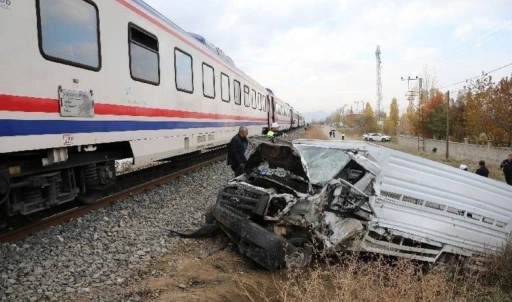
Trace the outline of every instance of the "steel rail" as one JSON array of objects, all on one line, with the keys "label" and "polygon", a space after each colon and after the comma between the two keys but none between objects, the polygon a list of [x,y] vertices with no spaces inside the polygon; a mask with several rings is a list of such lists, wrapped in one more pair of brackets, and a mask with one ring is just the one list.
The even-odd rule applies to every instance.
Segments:
[{"label": "steel rail", "polygon": [[91,211],[107,207],[119,201],[140,193],[146,190],[160,185],[176,179],[179,177],[198,171],[203,168],[214,163],[225,159],[225,154],[188,167],[172,173],[129,188],[102,198],[96,202],[79,206],[39,220],[29,225],[16,229],[4,234],[0,235],[0,243],[13,243],[21,240],[29,236],[38,232],[63,223],[71,219],[81,217]]}]

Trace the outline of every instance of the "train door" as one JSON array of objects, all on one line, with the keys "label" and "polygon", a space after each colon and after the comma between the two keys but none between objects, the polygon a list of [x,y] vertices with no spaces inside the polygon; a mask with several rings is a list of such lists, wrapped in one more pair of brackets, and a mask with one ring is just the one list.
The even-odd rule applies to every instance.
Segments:
[{"label": "train door", "polygon": [[268,118],[267,119],[267,129],[270,129],[270,125],[274,122],[276,122],[275,111],[275,102],[274,98],[272,94],[268,94],[267,97]]},{"label": "train door", "polygon": [[294,121],[294,112],[292,108],[290,110],[290,129],[291,129],[295,128]]}]

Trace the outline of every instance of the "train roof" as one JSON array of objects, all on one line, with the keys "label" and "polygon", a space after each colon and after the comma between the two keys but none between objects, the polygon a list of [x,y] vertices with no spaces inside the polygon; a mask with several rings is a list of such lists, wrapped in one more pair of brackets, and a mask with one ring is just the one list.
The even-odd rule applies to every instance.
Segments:
[{"label": "train roof", "polygon": [[131,0],[134,2],[169,26],[176,30],[180,31],[183,34],[193,38],[198,41],[205,46],[211,52],[218,56],[219,58],[230,66],[236,68],[233,60],[228,56],[218,47],[204,38],[204,37],[198,34],[189,32],[186,31],[170,20],[164,15],[158,11],[148,4],[141,0]]},{"label": "train roof", "polygon": [[215,53],[228,64],[233,67],[235,67],[234,61],[228,56],[218,47],[204,38],[204,37],[198,34],[194,33],[188,32],[188,34],[204,45],[211,51]]}]

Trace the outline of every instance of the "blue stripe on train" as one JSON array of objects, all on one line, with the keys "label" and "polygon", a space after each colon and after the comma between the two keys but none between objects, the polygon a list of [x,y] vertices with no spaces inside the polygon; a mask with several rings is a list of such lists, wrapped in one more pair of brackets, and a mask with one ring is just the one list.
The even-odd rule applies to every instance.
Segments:
[{"label": "blue stripe on train", "polygon": [[227,121],[217,122],[193,121],[87,121],[65,120],[0,120],[0,136],[36,135],[51,134],[76,133],[110,132],[119,131],[159,130],[181,129],[194,128],[219,127],[229,127],[243,125],[264,125],[264,122]]}]

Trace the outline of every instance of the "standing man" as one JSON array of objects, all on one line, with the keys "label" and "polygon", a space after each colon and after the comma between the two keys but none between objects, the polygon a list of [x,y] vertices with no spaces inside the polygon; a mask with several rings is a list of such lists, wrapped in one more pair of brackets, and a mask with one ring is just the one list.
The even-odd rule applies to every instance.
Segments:
[{"label": "standing man", "polygon": [[485,161],[484,160],[480,160],[479,163],[479,167],[476,171],[476,174],[486,177],[488,177],[489,173],[489,171],[486,167],[485,165]]},{"label": "standing man", "polygon": [[507,159],[506,159],[501,163],[500,167],[503,171],[505,178],[506,182],[508,185],[512,185],[512,153],[510,154],[509,154]]},{"label": "standing man", "polygon": [[236,177],[243,174],[245,165],[247,163],[247,159],[245,155],[248,146],[248,142],[247,138],[248,134],[248,130],[246,126],[240,126],[238,132],[231,140],[228,146],[227,164],[230,165]]}]

